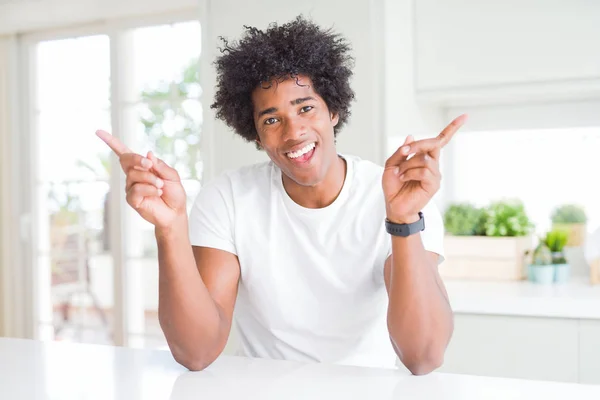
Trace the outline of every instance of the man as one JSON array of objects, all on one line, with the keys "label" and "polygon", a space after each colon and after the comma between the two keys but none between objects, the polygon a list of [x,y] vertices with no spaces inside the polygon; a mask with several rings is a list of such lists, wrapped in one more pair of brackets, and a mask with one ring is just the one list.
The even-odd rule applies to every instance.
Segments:
[{"label": "man", "polygon": [[127,178],[127,202],[155,227],[159,253],[159,320],[175,359],[191,370],[203,370],[220,355],[228,339],[235,307],[243,355],[259,357],[383,367],[395,367],[396,354],[413,374],[426,374],[440,366],[453,330],[453,315],[437,267],[443,256],[443,225],[441,215],[430,200],[440,186],[439,152],[463,122],[464,116],[454,121],[436,138],[414,142],[409,136],[402,147],[386,161],[385,168],[335,150],[335,137],[350,116],[350,103],[355,96],[348,82],[352,74],[349,47],[343,38],[300,17],[286,25],[271,25],[265,32],[251,27],[237,44],[226,43],[217,62],[218,84],[214,105],[217,117],[268,154],[270,161],[227,172],[203,187],[187,219],[185,193],[176,171],[150,153],[145,157],[135,154],[106,132],[97,132],[119,156]]}]

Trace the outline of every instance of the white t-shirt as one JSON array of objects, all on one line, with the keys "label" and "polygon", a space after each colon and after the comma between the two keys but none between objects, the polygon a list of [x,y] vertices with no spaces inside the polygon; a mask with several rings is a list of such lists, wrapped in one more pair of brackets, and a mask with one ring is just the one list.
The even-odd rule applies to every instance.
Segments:
[{"label": "white t-shirt", "polygon": [[[272,162],[260,163],[225,173],[209,183],[201,190],[190,213],[190,237],[192,245],[216,248],[237,255],[242,270],[234,316],[240,337],[242,354],[252,357],[306,361],[329,362],[341,364],[380,367],[396,367],[396,356],[391,344],[387,328],[387,310],[388,298],[384,281],[384,262],[391,253],[391,237],[385,230],[385,207],[381,181],[383,167],[354,156],[342,155],[347,162],[345,183],[337,199],[328,207],[317,209],[304,208],[291,199],[283,187],[281,170]],[[425,230],[420,233],[425,249],[443,256],[443,224],[441,214],[431,201],[424,209]]]}]

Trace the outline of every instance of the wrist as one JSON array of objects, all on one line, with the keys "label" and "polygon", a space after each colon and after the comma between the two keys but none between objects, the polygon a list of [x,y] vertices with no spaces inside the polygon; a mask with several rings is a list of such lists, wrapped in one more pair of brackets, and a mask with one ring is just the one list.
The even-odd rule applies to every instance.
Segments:
[{"label": "wrist", "polygon": [[186,214],[183,214],[176,217],[169,225],[163,226],[155,226],[155,235],[157,240],[167,240],[181,236],[183,234],[188,235],[188,220]]}]

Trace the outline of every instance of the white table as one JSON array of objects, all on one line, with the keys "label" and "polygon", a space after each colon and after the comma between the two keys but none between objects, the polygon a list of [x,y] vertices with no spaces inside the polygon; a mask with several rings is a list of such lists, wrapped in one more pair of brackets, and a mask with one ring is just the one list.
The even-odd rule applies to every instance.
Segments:
[{"label": "white table", "polygon": [[600,387],[575,384],[493,378],[437,373],[416,377],[396,370],[313,364],[222,356],[203,372],[190,372],[176,363],[167,351],[141,350],[103,346],[9,339],[0,339],[0,398],[9,400],[54,399],[68,400],[73,399],[169,399],[173,400],[196,399],[381,399],[450,399],[454,400],[485,399],[561,399],[600,400]]}]

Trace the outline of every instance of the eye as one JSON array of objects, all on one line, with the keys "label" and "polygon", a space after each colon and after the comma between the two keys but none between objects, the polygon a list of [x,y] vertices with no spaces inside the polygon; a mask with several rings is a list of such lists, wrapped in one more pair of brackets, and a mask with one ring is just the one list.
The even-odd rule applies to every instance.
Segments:
[{"label": "eye", "polygon": [[315,107],[311,106],[305,106],[301,108],[301,113],[304,113],[309,111],[313,109]]},{"label": "eye", "polygon": [[265,125],[270,125],[275,123],[276,121],[277,123],[277,119],[273,117],[266,119],[264,122]]}]

